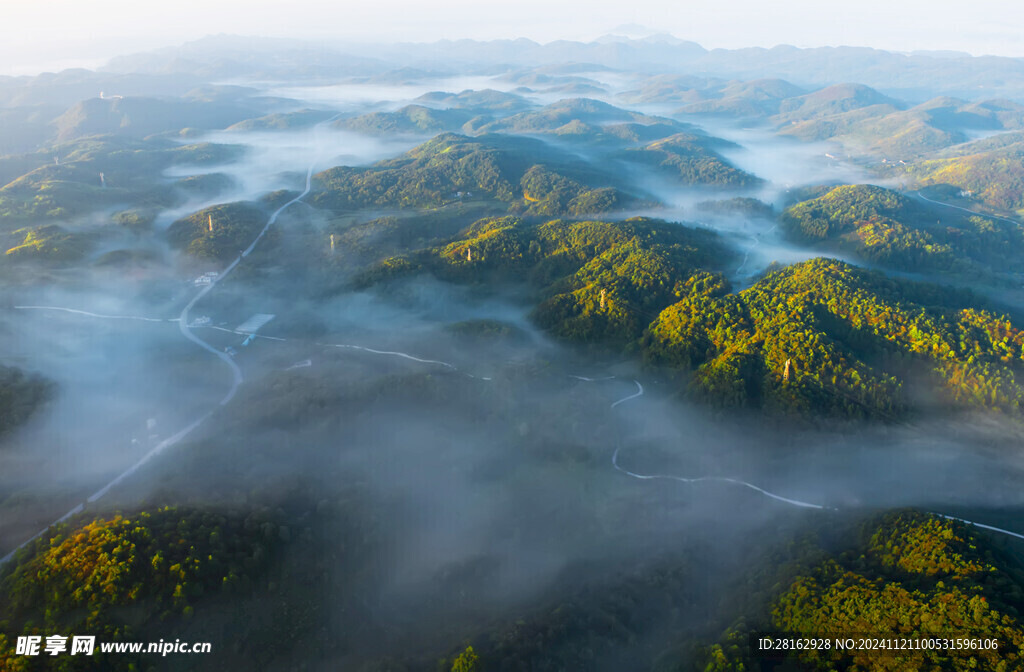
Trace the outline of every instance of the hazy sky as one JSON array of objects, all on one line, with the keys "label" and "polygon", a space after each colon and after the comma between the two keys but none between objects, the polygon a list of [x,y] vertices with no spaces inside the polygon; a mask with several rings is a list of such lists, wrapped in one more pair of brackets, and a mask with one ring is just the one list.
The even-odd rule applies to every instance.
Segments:
[{"label": "hazy sky", "polygon": [[430,41],[441,38],[491,38],[524,36],[540,41],[595,38],[624,23],[645,25],[709,47],[768,46],[785,43],[801,46],[844,45],[872,46],[896,50],[953,49],[979,54],[1024,56],[1024,7],[1007,0],[865,0],[843,3],[818,0],[564,0],[515,0],[497,3],[474,0],[436,0],[429,2],[402,0],[181,0],[154,3],[147,0],[0,0],[0,74],[13,74],[79,62],[87,64],[117,54],[164,46],[217,33],[311,38],[326,41],[334,38]]}]

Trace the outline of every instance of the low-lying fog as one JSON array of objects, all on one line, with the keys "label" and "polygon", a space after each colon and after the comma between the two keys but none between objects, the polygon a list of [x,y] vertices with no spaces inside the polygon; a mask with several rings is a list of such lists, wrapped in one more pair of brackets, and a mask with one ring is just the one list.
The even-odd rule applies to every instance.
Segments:
[{"label": "low-lying fog", "polygon": [[[468,90],[492,89],[506,91],[514,90],[518,85],[490,76],[468,76],[462,77],[424,78],[400,83],[368,83],[354,82],[297,86],[285,85],[273,85],[265,89],[265,95],[276,96],[303,101],[307,104],[339,110],[356,111],[371,106],[376,109],[397,109],[432,91],[446,91],[456,93]],[[247,86],[266,87],[262,82],[246,82]]]},{"label": "low-lying fog", "polygon": [[309,168],[316,172],[338,165],[365,165],[400,154],[422,142],[423,138],[376,138],[331,128],[322,123],[308,128],[274,131],[219,131],[188,139],[188,143],[207,142],[245,148],[245,155],[241,160],[219,165],[177,165],[164,172],[168,178],[185,178],[199,175],[222,174],[231,178],[232,187],[213,196],[194,197],[177,207],[163,210],[156,219],[157,224],[164,227],[184,216],[218,203],[258,199],[268,193],[282,189],[301,191]]},{"label": "low-lying fog", "polygon": [[[283,475],[294,471],[332,487],[356,481],[396,506],[381,603],[402,604],[447,567],[495,557],[490,600],[521,599],[545,589],[570,562],[614,560],[638,549],[686,543],[689,533],[720,542],[721,553],[745,533],[808,511],[733,483],[641,479],[625,474],[738,478],[790,500],[838,508],[916,505],[942,512],[950,507],[1024,507],[1019,465],[977,450],[974,435],[953,433],[940,421],[921,419],[913,426],[834,434],[765,429],[754,422],[722,421],[707,409],[681,402],[670,385],[628,361],[584,355],[552,342],[528,323],[528,306],[513,288],[499,298],[421,278],[385,291],[314,296],[305,278],[237,273],[192,309],[191,318],[211,317],[193,332],[217,349],[232,347],[245,378],[240,396],[139,473],[129,497],[146,498],[174,468],[176,452],[204,445],[212,465],[223,465],[218,446],[245,446]],[[36,309],[5,309],[0,315],[0,333],[8,362],[47,375],[59,385],[57,398],[25,427],[4,439],[0,459],[0,552],[4,554],[128,468],[159,442],[216,407],[232,379],[225,363],[183,338],[175,319],[198,288],[164,270],[143,283],[82,271],[70,286],[15,290],[10,305],[72,308],[100,315]],[[364,164],[398,154],[417,142],[372,138],[320,127],[278,132],[221,131],[201,139],[247,147],[242,160],[201,170],[230,175],[233,189],[159,214],[163,226],[206,205],[259,197],[272,190],[301,188],[307,168]],[[702,124],[707,131],[743,146],[723,153],[739,167],[769,181],[765,189],[751,194],[779,207],[787,189],[809,183],[867,180],[865,174],[824,157],[825,147],[779,139],[770,131]],[[646,188],[669,205],[648,215],[709,225],[731,238],[742,252],[733,275],[742,282],[773,261],[787,263],[815,255],[787,244],[771,221],[701,214],[696,203],[730,194],[683,188],[637,173]],[[269,428],[246,415],[248,402],[272,409],[289,401],[275,398],[268,382],[285,377],[331,401],[335,388],[374,391],[375,403],[350,415],[328,409],[290,430]],[[382,100],[410,100],[430,90],[497,86],[493,78],[429,82],[407,87],[270,87],[267,92],[342,111]],[[447,325],[481,318],[514,324],[514,335],[491,344],[459,341]],[[419,405],[401,393],[407,383],[376,390],[385,379],[420,384],[419,374],[429,374],[453,401],[432,398]],[[286,238],[290,230],[322,225],[322,216],[296,204],[278,222]],[[276,315],[249,346],[234,329],[254,312]],[[281,452],[285,434],[301,446],[302,460]],[[167,177],[198,175],[198,169],[181,165]],[[137,315],[161,322],[110,318]],[[224,480],[236,477],[225,465]]]}]

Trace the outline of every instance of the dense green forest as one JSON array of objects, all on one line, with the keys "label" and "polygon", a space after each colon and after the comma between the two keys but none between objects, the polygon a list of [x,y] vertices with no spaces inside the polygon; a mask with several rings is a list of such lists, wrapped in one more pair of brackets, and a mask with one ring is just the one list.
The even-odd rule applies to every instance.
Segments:
[{"label": "dense green forest", "polygon": [[[59,525],[21,551],[16,564],[5,568],[0,577],[0,612],[4,617],[3,630],[48,636],[58,632],[95,635],[98,641],[130,641],[149,632],[154,625],[192,617],[197,604],[219,594],[237,595],[240,599],[253,591],[287,537],[287,529],[264,514],[223,515],[200,510],[184,510],[167,507],[148,512]],[[45,658],[13,656],[12,643],[0,637],[0,667],[8,671],[38,670],[139,669],[133,656],[61,657],[53,668]]]},{"label": "dense green forest", "polygon": [[[877,515],[848,530],[844,525],[845,540],[833,538],[822,547],[821,541],[805,540],[800,551],[773,568],[754,573],[755,591],[765,596],[765,587],[775,585],[778,593],[762,601],[749,601],[732,626],[726,630],[720,642],[704,650],[691,669],[718,672],[756,669],[759,658],[750,650],[749,637],[779,632],[802,637],[963,638],[999,641],[997,650],[947,650],[820,652],[810,651],[788,655],[804,663],[803,668],[822,671],[923,669],[949,671],[984,669],[996,671],[1018,670],[1024,660],[1024,571],[1018,557],[998,547],[988,535],[962,523],[912,510],[906,510]],[[765,656],[777,660],[786,656]]]},{"label": "dense green forest", "polygon": [[470,112],[457,109],[440,110],[418,105],[409,105],[393,112],[373,112],[333,122],[332,126],[360,133],[383,136],[398,134],[434,134],[446,131],[458,131],[462,125],[469,121],[473,116]]},{"label": "dense green forest", "polygon": [[816,417],[828,416],[893,419],[912,409],[906,386],[920,384],[922,376],[942,392],[946,403],[996,409],[1016,416],[1024,399],[1024,392],[1017,379],[1022,373],[1024,334],[1005,317],[971,307],[969,297],[934,286],[895,280],[835,260],[817,259],[770,272],[751,288],[731,295],[722,280],[694,285],[683,300],[668,308],[651,324],[643,340],[643,353],[650,362],[693,371],[687,383],[689,392],[718,406],[755,406],[770,412]]},{"label": "dense green forest", "polygon": [[634,123],[646,125],[657,124],[667,124],[678,128],[682,125],[665,118],[651,116],[619,108],[604,102],[588,98],[572,98],[554,102],[539,109],[526,111],[484,125],[477,130],[488,133],[513,133],[534,134],[549,133],[574,135],[579,127],[590,129],[590,132],[599,132],[600,127]]},{"label": "dense green forest", "polygon": [[171,224],[167,231],[167,237],[172,245],[196,257],[205,259],[228,260],[238,256],[254,239],[266,223],[267,212],[254,203],[239,202],[214,206],[204,209]]},{"label": "dense green forest", "polygon": [[922,215],[921,209],[908,197],[898,192],[870,185],[843,185],[831,189],[819,197],[802,202],[787,209],[783,219],[787,226],[807,239],[827,239],[835,235],[856,229],[858,223],[879,217],[920,219]]},{"label": "dense green forest", "polygon": [[526,279],[538,292],[535,321],[561,336],[582,343],[625,345],[637,339],[652,316],[682,296],[687,278],[699,268],[715,266],[730,256],[713,233],[640,217],[617,223],[555,220],[540,224],[519,218],[507,217],[481,220],[462,233],[460,238],[444,246],[385,260],[359,278],[358,283],[368,284],[425,270],[451,282],[498,283]]},{"label": "dense green forest", "polygon": [[1019,131],[966,144],[939,155],[912,164],[906,169],[912,179],[921,185],[952,185],[972,193],[978,200],[1002,210],[1017,211],[1024,210],[1024,141]]},{"label": "dense green forest", "polygon": [[901,270],[938,272],[953,274],[988,272],[995,266],[999,271],[1021,267],[1017,250],[1024,249],[1024,228],[1000,219],[962,213],[949,209],[937,210],[902,193],[871,185],[843,185],[828,190],[823,194],[790,206],[782,215],[782,227],[795,239],[835,250],[851,253],[865,260]]},{"label": "dense green forest", "polygon": [[46,401],[51,397],[54,391],[52,383],[38,375],[27,374],[16,367],[0,365],[0,436],[23,423]]},{"label": "dense green forest", "polygon": [[[713,139],[688,133],[680,133],[639,148],[625,150],[617,155],[625,160],[651,166],[684,184],[736,188],[754,187],[763,183],[761,179],[734,167],[712,147],[716,144]],[[726,143],[716,141],[720,145]]]},{"label": "dense green forest", "polygon": [[543,166],[535,165],[525,172],[520,181],[520,185],[523,198],[510,209],[513,213],[546,216],[582,216],[587,214],[616,211],[636,204],[637,200],[611,187],[592,189],[578,181],[559,174]]},{"label": "dense green forest", "polygon": [[510,204],[514,210],[541,211],[549,215],[576,215],[623,207],[632,201],[616,187],[617,182],[584,163],[552,150],[538,140],[495,135],[487,135],[474,138],[451,134],[442,134],[397,158],[383,161],[368,168],[336,167],[315,175],[317,190],[309,199],[317,206],[344,211],[375,207],[408,208],[436,207],[462,199],[492,199]]}]

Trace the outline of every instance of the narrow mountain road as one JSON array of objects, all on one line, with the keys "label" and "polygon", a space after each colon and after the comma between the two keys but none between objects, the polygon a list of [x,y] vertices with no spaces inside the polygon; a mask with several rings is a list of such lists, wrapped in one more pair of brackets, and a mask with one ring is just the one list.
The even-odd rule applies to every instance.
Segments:
[{"label": "narrow mountain road", "polygon": [[708,476],[687,478],[678,476],[657,474],[649,475],[639,474],[622,468],[618,463],[619,448],[615,448],[612,458],[612,465],[618,471],[634,478],[642,480],[671,480],[689,484],[703,482],[716,482],[727,483],[742,486],[753,490],[773,499],[795,506],[804,508],[823,509],[827,508],[822,505],[810,503],[784,497],[763,489],[748,482],[733,478],[727,477]]},{"label": "narrow mountain road", "polygon": [[611,404],[610,408],[614,408],[623,403],[639,397],[644,394],[644,389],[642,385],[639,381],[633,380],[637,387],[637,392],[633,394],[626,397],[620,399],[616,401]]},{"label": "narrow mountain road", "polygon": [[1021,222],[997,215],[981,212],[931,199],[918,192],[914,192],[918,198],[927,202],[944,207],[954,209],[965,212],[972,215],[1000,220],[1017,226],[1021,226]]},{"label": "narrow mountain road", "polygon": [[23,305],[16,305],[13,309],[24,310],[51,310],[83,315],[96,318],[122,320],[130,320],[154,322],[163,322],[174,321],[158,318],[153,318],[138,316],[108,315],[94,313],[82,310],[53,306]]},{"label": "narrow mountain road", "polygon": [[[194,296],[184,308],[177,319],[179,328],[183,336],[221,360],[231,370],[232,380],[230,387],[218,405],[225,406],[233,399],[244,378],[241,369],[230,355],[215,348],[194,334],[189,323],[189,311],[233,271],[243,259],[249,255],[282,213],[307,195],[311,189],[311,180],[314,163],[308,165],[304,190],[300,194],[281,206],[271,214],[263,228],[248,247],[213,281]],[[212,409],[175,434],[162,441],[131,466],[100,489],[88,497],[85,503],[78,505],[15,548],[0,560],[0,566],[9,562],[18,551],[40,536],[53,525],[61,523],[84,510],[85,504],[94,502],[102,498],[114,487],[138,471],[142,466],[167,449],[179,443],[201,425],[214,413]],[[159,322],[166,321],[155,318],[104,315],[73,309],[45,306],[16,306],[21,309],[39,309],[56,310],[109,319],[129,319]]]},{"label": "narrow mountain road", "polygon": [[[655,474],[649,475],[636,473],[625,469],[619,465],[618,460],[620,448],[614,450],[612,457],[612,465],[614,469],[631,477],[641,480],[671,480],[689,484],[703,482],[719,482],[742,486],[758,492],[770,498],[802,508],[825,509],[824,506],[784,497],[768,491],[748,482],[736,478],[713,476],[694,477],[690,478],[664,474]],[[644,388],[638,381],[634,380],[639,391],[611,403],[610,408],[614,409],[621,404],[637,398],[644,394]]]},{"label": "narrow mountain road", "polygon": [[[620,448],[614,450],[612,457],[612,465],[614,469],[626,475],[639,480],[670,480],[687,484],[691,484],[703,482],[718,482],[741,486],[755,491],[769,498],[797,507],[833,511],[837,512],[841,509],[789,498],[773,493],[748,482],[735,478],[714,476],[692,477],[684,477],[667,474],[641,474],[627,470],[619,465],[618,461]],[[1024,534],[1017,533],[1012,531],[937,512],[927,512],[933,515],[943,518],[960,522],[982,529],[1024,540]],[[614,408],[622,403],[641,396],[642,388],[639,382],[635,381],[640,386],[641,392],[621,399],[611,404],[610,408]]]},{"label": "narrow mountain road", "polygon": [[[741,263],[734,272],[737,276],[747,264],[751,253],[753,250],[761,245],[761,234],[755,234],[748,237],[753,243],[753,245],[747,248]],[[767,235],[773,232],[778,226],[774,225],[763,234]]]}]

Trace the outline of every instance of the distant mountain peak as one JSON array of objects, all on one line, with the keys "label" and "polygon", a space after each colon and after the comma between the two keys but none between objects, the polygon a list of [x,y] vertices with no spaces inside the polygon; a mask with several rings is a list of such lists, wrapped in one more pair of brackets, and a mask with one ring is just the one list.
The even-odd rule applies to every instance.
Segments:
[{"label": "distant mountain peak", "polygon": [[666,34],[661,31],[636,23],[625,23],[617,26],[608,31],[609,35],[623,36],[629,39],[640,39],[659,34]]},{"label": "distant mountain peak", "polygon": [[692,45],[697,44],[692,42],[678,38],[669,33],[653,29],[637,24],[623,24],[614,28],[607,33],[595,39],[593,43],[607,44],[637,42],[645,44],[657,44],[669,46]]}]

